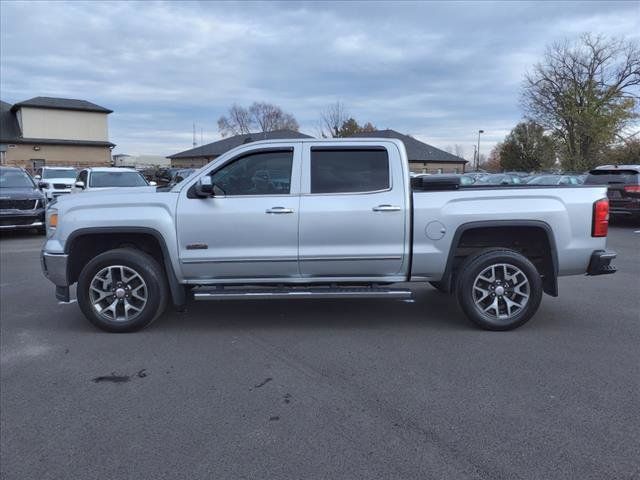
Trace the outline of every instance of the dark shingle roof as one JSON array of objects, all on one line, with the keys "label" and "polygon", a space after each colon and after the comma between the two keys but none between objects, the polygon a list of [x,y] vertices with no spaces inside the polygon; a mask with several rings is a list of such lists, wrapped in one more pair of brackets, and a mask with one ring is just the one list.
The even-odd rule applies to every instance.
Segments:
[{"label": "dark shingle roof", "polygon": [[34,98],[17,103],[11,108],[14,111],[21,107],[32,107],[54,109],[71,110],[106,113],[112,113],[112,110],[106,108],[84,100],[48,97],[34,97]]},{"label": "dark shingle roof", "polygon": [[437,148],[391,129],[379,130],[371,132],[364,132],[352,135],[354,137],[377,138],[391,138],[403,140],[409,161],[435,162],[468,163],[468,161],[462,158]]},{"label": "dark shingle roof", "polygon": [[230,137],[168,156],[168,158],[183,158],[206,157],[217,157],[236,147],[246,143],[262,140],[291,139],[300,138],[312,138],[311,136],[295,131],[286,129],[267,132],[262,132],[239,135]]},{"label": "dark shingle roof", "polygon": [[16,115],[11,110],[11,105],[3,101],[0,101],[0,142],[12,143],[20,138],[21,132]]}]

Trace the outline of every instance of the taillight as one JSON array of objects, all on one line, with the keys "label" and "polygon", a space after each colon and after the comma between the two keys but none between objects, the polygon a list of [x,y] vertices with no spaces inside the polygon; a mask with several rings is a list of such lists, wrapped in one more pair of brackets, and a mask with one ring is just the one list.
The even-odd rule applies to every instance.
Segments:
[{"label": "taillight", "polygon": [[627,185],[629,186],[624,186],[624,191],[630,193],[639,193],[640,195],[640,185]]},{"label": "taillight", "polygon": [[609,200],[605,198],[595,202],[593,208],[592,231],[592,237],[606,237],[608,232],[609,210]]}]

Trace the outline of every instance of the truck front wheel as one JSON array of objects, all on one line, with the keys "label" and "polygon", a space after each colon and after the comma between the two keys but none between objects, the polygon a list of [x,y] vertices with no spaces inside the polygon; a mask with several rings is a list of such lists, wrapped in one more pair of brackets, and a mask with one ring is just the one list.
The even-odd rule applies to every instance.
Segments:
[{"label": "truck front wheel", "polygon": [[457,276],[456,294],[461,308],[472,322],[484,329],[491,330],[511,330],[524,324],[534,315],[539,306],[543,291],[541,278],[536,268],[526,257],[515,251],[506,249],[493,249],[480,252],[465,259]]},{"label": "truck front wheel", "polygon": [[160,316],[166,306],[167,290],[166,282],[161,267],[155,259],[146,253],[131,248],[121,248],[105,252],[92,259],[82,270],[78,279],[77,296],[79,307],[90,322],[99,328],[111,332],[130,332],[143,328]]}]

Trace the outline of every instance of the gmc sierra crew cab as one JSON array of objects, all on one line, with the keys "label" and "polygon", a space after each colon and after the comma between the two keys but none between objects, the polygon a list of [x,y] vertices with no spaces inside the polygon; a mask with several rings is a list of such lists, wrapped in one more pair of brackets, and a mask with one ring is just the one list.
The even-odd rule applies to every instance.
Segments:
[{"label": "gmc sierra crew cab", "polygon": [[524,324],[537,310],[543,293],[558,295],[558,275],[596,275],[616,272],[610,263],[616,254],[606,250],[608,203],[604,186],[463,186],[455,176],[411,177],[404,143],[395,139],[360,139],[335,140],[297,139],[252,142],[233,149],[197,171],[167,192],[129,192],[124,189],[61,197],[47,211],[47,238],[41,257],[43,272],[55,285],[58,300],[69,302],[70,286],[77,283],[76,297],[80,308],[90,322],[107,331],[122,332],[143,328],[161,315],[168,302],[182,310],[190,300],[377,297],[407,299],[413,294],[406,282],[429,283],[442,292],[454,294],[467,317],[483,329],[508,330]]}]

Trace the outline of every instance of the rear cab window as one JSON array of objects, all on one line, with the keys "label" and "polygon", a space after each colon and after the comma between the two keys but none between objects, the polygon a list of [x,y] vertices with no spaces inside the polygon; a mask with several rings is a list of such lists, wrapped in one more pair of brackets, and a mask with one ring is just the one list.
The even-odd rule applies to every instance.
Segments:
[{"label": "rear cab window", "polygon": [[350,193],[362,193],[383,191],[391,188],[388,151],[384,147],[360,148],[311,147],[310,160],[310,194]]}]

